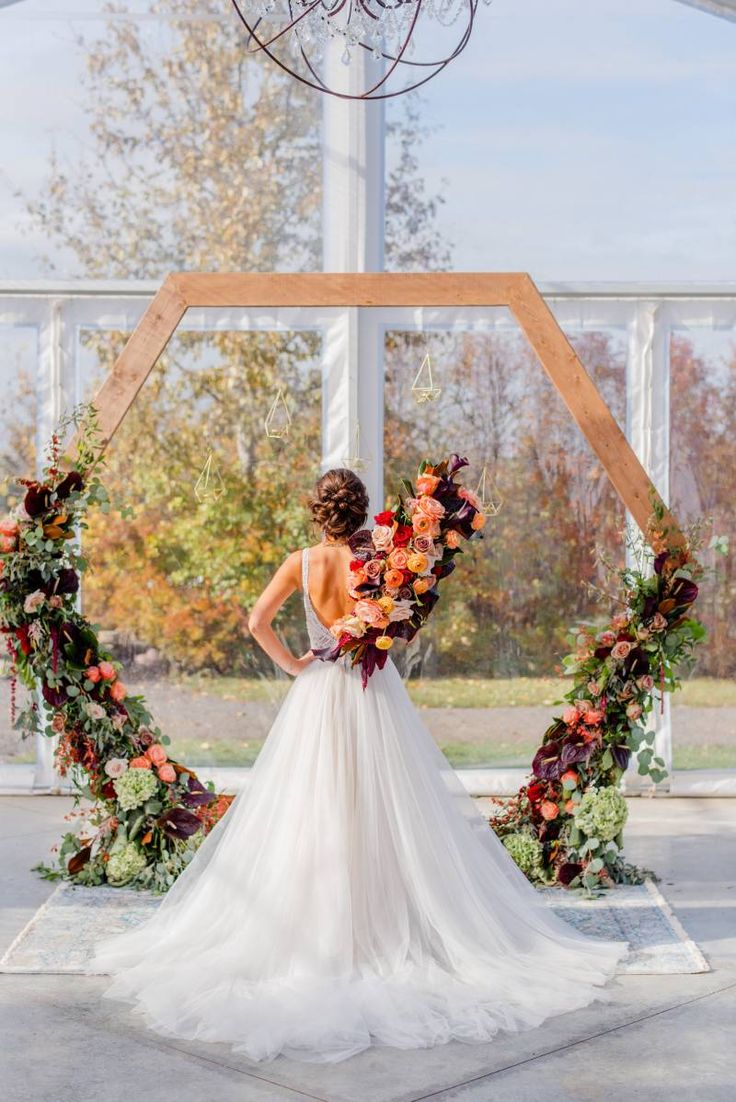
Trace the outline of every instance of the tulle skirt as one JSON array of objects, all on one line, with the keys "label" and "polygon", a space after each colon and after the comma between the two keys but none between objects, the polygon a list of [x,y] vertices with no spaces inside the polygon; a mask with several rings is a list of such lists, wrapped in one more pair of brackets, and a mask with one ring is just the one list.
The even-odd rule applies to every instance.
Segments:
[{"label": "tulle skirt", "polygon": [[602,988],[627,950],[627,943],[587,938],[554,914],[526,880],[477,809],[422,722],[391,659],[363,691],[357,669],[316,660],[293,681],[257,760],[248,785],[206,839],[152,917],[139,927],[97,943],[87,971],[113,974],[104,997],[129,1001],[151,1029],[168,1036],[226,1043],[256,1061],[279,1056],[318,1062],[342,1060],[374,1044],[416,1049],[449,1041],[488,1042],[500,1030],[532,1029],[548,1018],[611,997]]}]

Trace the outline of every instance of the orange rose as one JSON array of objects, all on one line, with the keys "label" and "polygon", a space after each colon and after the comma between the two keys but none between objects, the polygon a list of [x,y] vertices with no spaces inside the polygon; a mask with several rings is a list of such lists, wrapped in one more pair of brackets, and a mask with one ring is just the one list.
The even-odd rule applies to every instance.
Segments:
[{"label": "orange rose", "polygon": [[427,570],[429,563],[427,556],[419,552],[415,552],[407,557],[407,568],[416,574],[422,574]]},{"label": "orange rose", "polygon": [[414,532],[419,535],[435,535],[436,522],[425,513],[417,511],[412,518],[412,527]]},{"label": "orange rose", "polygon": [[543,818],[548,821],[555,819],[559,813],[559,808],[557,804],[550,800],[543,800],[540,805],[540,812]]},{"label": "orange rose", "polygon": [[106,680],[113,680],[116,676],[116,672],[114,667],[110,661],[103,661],[98,664],[98,669],[101,677]]},{"label": "orange rose", "polygon": [[141,756],[133,758],[129,762],[129,768],[151,769],[151,762],[146,756]]},{"label": "orange rose", "polygon": [[436,476],[425,472],[416,479],[416,489],[418,494],[433,494],[439,484],[440,479]]},{"label": "orange rose", "polygon": [[167,763],[158,768],[157,773],[159,778],[162,782],[170,784],[175,782],[177,778],[176,772],[173,766]]},{"label": "orange rose", "polygon": [[576,807],[575,803],[572,799],[568,799],[565,804],[565,811],[570,815],[574,814]]},{"label": "orange rose", "polygon": [[476,512],[473,517],[471,522],[471,526],[473,530],[478,530],[482,529],[485,525],[486,521],[486,517],[484,513],[480,512]]},{"label": "orange rose", "polygon": [[10,553],[16,549],[16,537],[8,536],[0,533],[0,553]]},{"label": "orange rose", "polygon": [[445,541],[446,545],[451,549],[455,549],[459,546],[461,538],[460,534],[456,529],[451,529],[446,532]]},{"label": "orange rose", "polygon": [[0,533],[4,536],[15,538],[18,536],[19,528],[17,521],[11,517],[7,517],[0,520]]},{"label": "orange rose", "polygon": [[425,576],[415,578],[413,584],[413,588],[416,594],[422,594],[431,588],[433,582],[433,578]]},{"label": "orange rose", "polygon": [[122,702],[127,697],[127,690],[123,683],[119,681],[115,681],[110,687],[109,691],[111,699],[118,703]]},{"label": "orange rose", "polygon": [[401,570],[391,569],[384,574],[384,583],[387,588],[394,589],[400,588],[404,580],[403,574]]},{"label": "orange rose", "polygon": [[152,763],[155,767],[161,767],[168,760],[168,756],[163,746],[159,743],[155,743],[146,750],[145,755]]}]

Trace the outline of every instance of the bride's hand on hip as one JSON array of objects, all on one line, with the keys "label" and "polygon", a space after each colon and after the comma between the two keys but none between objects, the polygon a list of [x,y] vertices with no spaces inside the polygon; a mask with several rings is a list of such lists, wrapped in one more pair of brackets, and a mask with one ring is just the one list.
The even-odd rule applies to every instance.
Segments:
[{"label": "bride's hand on hip", "polygon": [[299,658],[294,660],[293,667],[288,672],[295,676],[295,677],[304,670],[316,660],[316,655],[310,650]]}]

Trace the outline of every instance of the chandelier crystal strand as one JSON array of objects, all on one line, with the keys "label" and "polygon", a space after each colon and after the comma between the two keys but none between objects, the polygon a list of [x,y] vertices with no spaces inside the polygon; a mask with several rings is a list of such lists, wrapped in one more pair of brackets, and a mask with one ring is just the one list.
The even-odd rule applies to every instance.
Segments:
[{"label": "chandelier crystal strand", "polygon": [[[247,46],[250,52],[262,52],[292,77],[316,90],[345,99],[384,99],[400,95],[422,85],[442,71],[468,44],[480,0],[230,0],[247,34]],[[338,44],[338,55],[346,69],[359,63],[364,52],[373,59],[381,71],[375,79],[366,76],[366,86],[358,93],[341,90],[339,76],[327,73],[326,54]],[[415,35],[419,27],[426,28],[424,48],[419,49]]]}]

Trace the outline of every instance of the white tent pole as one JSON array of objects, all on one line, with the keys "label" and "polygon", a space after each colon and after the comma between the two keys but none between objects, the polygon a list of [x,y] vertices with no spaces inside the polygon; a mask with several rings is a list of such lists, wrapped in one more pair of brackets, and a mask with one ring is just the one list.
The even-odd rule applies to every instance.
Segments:
[{"label": "white tent pole", "polygon": [[[384,263],[385,117],[383,102],[346,101],[326,94],[323,98],[323,269],[330,272],[354,272],[381,271]],[[351,308],[326,333],[324,357],[322,470],[345,465],[345,458],[355,455],[356,431],[359,425],[360,455],[368,461],[359,471],[369,490],[372,513],[382,507],[383,405],[383,352],[377,320],[370,311]],[[365,51],[358,51],[349,68],[342,65],[337,43],[329,64],[338,72],[341,83],[353,90],[363,87],[377,64]]]}]

